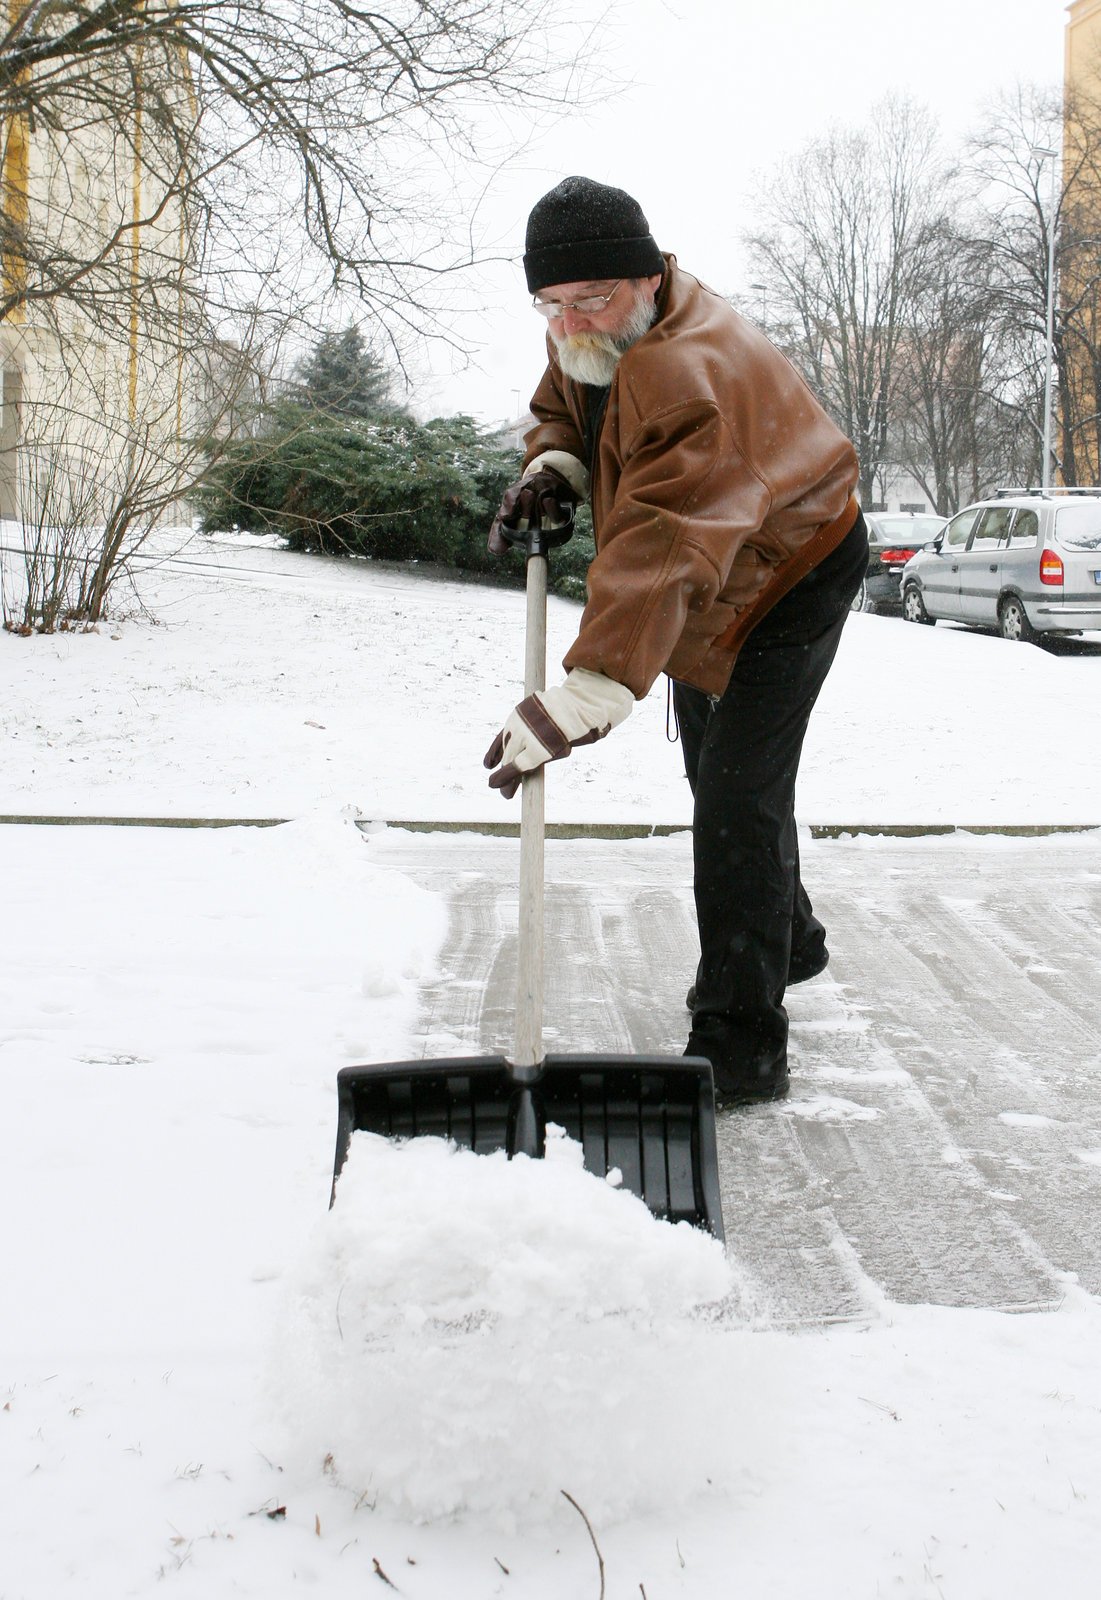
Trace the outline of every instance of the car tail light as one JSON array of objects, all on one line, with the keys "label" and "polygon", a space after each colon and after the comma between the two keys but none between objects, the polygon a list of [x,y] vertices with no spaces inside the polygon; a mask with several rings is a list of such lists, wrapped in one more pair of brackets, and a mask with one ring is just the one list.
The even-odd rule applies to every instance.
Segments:
[{"label": "car tail light", "polygon": [[892,548],[880,552],[880,561],[885,564],[891,564],[908,561],[916,553],[915,549],[906,547]]},{"label": "car tail light", "polygon": [[1040,560],[1040,582],[1046,585],[1062,586],[1064,582],[1064,568],[1063,563],[1059,555],[1050,549],[1044,548]]}]

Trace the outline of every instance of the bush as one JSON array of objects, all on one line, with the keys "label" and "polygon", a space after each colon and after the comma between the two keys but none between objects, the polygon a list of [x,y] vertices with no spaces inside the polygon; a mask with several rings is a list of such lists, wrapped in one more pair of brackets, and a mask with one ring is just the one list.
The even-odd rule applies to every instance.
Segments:
[{"label": "bush", "polygon": [[[282,534],[291,549],[360,555],[379,560],[436,563],[512,585],[524,584],[523,562],[517,557],[491,557],[485,548],[488,529],[506,487],[519,475],[521,456],[466,416],[437,419],[424,425],[396,410],[366,419],[285,400],[270,412],[261,433],[232,441],[209,470],[198,499],[203,531],[235,526]],[[554,593],[583,601],[585,573],[593,554],[591,524],[584,510],[574,539],[551,556],[549,585]]]},{"label": "bush", "polygon": [[349,553],[395,561],[430,560],[456,564],[476,527],[485,527],[517,466],[515,455],[481,435],[468,417],[425,426],[398,412],[369,419],[325,412],[284,401],[259,436],[235,440],[209,472],[200,507],[205,530],[231,523],[283,534],[292,548]]}]

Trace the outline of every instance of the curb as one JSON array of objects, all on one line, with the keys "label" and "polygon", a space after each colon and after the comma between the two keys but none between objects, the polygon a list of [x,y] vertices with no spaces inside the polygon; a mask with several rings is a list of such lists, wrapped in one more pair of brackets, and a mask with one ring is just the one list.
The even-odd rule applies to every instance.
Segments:
[{"label": "curb", "polygon": [[942,836],[955,834],[988,835],[1023,838],[1084,833],[1099,830],[1100,823],[1027,824],[901,824],[885,825],[863,823],[850,825],[836,824],[810,824],[811,837],[819,839],[835,839],[856,835],[900,838]]},{"label": "curb", "polygon": [[[1030,838],[1090,832],[1101,829],[1101,823],[1043,824],[880,824],[874,823],[808,824],[813,839],[840,839],[853,836],[919,838],[959,834]],[[229,817],[83,816],[34,814],[0,814],[0,825],[130,827],[196,829],[241,827],[266,828],[284,825],[294,819],[281,817]],[[355,825],[367,835],[389,828],[417,833],[474,834],[492,837],[519,838],[520,824],[507,822],[358,818]],[[546,837],[553,839],[636,839],[668,836],[691,831],[690,823],[654,824],[562,822],[546,824]]]}]

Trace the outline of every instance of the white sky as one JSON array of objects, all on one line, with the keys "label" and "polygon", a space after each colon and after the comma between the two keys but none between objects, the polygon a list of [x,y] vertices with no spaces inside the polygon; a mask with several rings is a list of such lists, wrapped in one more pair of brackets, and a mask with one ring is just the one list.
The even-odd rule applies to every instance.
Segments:
[{"label": "white sky", "polygon": [[[542,367],[542,328],[529,311],[520,263],[526,217],[532,203],[564,176],[576,171],[627,189],[639,199],[660,245],[718,289],[731,293],[747,288],[737,240],[747,223],[745,197],[756,174],[834,123],[855,124],[888,92],[904,93],[928,105],[949,139],[973,124],[987,97],[1020,81],[1053,84],[1062,77],[1066,11],[1056,0],[928,0],[912,8],[882,0],[794,0],[773,4],[736,0],[621,0],[598,29],[610,70],[628,86],[615,98],[542,133],[492,181],[477,219],[478,236],[515,260],[481,272],[473,288],[486,313],[456,325],[461,339],[480,343],[475,366],[461,373],[443,350],[435,357],[435,378],[417,391],[418,408],[435,415],[467,410],[487,422],[510,418],[525,407]],[[605,9],[599,0],[578,0],[576,11],[596,22]]]}]

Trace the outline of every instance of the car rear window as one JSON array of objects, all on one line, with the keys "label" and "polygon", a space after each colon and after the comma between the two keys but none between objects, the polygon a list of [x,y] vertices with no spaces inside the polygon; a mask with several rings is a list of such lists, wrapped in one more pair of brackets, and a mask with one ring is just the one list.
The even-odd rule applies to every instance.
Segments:
[{"label": "car rear window", "polygon": [[1056,540],[1064,548],[1070,550],[1095,550],[1101,548],[1101,497],[1095,502],[1081,502],[1060,507],[1056,514]]},{"label": "car rear window", "polygon": [[919,545],[932,539],[944,525],[944,519],[939,517],[915,515],[916,516],[896,519],[882,516],[876,517],[875,524],[882,538],[888,543]]}]

